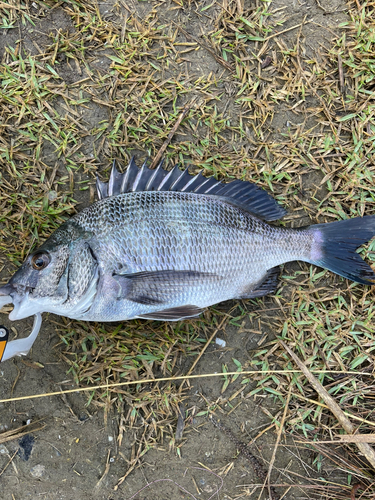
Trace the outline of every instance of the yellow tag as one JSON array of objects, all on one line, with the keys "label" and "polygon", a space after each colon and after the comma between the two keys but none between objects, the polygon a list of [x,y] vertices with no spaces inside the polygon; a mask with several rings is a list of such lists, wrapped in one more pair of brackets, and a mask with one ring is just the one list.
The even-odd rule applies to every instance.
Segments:
[{"label": "yellow tag", "polygon": [[0,362],[1,362],[3,355],[5,351],[5,346],[6,348],[7,341],[1,340],[0,343]]}]

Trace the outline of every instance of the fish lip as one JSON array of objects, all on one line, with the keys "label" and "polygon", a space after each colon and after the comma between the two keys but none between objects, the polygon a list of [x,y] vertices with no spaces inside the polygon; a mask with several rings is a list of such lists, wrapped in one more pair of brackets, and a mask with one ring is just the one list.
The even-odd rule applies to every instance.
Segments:
[{"label": "fish lip", "polygon": [[11,321],[25,318],[30,316],[36,312],[33,310],[25,310],[25,304],[27,302],[29,295],[32,295],[34,288],[26,285],[16,284],[10,282],[0,288],[0,297],[11,297],[10,301],[13,305],[13,310],[9,313],[9,318]]},{"label": "fish lip", "polygon": [[35,288],[27,285],[24,285],[8,283],[7,284],[0,287],[0,296],[11,295],[14,299],[14,295],[23,296],[27,294],[28,293],[32,293]]},{"label": "fish lip", "polygon": [[28,293],[27,292],[22,294],[17,293],[13,293],[12,297],[13,299],[13,305],[14,305],[13,309],[10,313],[8,318],[12,321],[16,320],[23,319],[32,315],[34,313],[32,312],[25,314],[20,311],[22,311],[22,307],[27,301],[28,297]]},{"label": "fish lip", "polygon": [[0,288],[0,296],[3,296],[10,295],[16,291],[15,286],[9,283],[6,284],[1,287]]}]

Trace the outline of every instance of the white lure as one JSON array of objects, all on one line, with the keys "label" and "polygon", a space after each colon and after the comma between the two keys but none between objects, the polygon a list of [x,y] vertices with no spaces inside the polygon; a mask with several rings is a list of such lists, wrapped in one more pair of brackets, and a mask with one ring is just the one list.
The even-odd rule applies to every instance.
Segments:
[{"label": "white lure", "polygon": [[[40,330],[42,322],[42,317],[40,313],[36,313],[34,316],[34,321],[32,330],[29,336],[25,338],[17,339],[12,341],[8,341],[8,330],[4,327],[0,326],[0,362],[5,361],[15,356],[23,356],[27,355],[36,339]],[[5,296],[0,296],[0,310],[5,305],[13,303],[12,297],[9,295]]]}]

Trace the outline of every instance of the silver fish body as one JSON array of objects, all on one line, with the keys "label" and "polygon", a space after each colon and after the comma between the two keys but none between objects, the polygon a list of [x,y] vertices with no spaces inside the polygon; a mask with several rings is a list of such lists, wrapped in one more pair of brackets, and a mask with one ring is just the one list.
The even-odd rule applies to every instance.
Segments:
[{"label": "silver fish body", "polygon": [[[308,231],[295,231],[271,226],[242,209],[203,194],[172,192],[137,192],[123,194],[103,199],[74,217],[71,222],[81,228],[83,234],[91,234],[85,240],[98,263],[97,292],[89,309],[82,314],[65,312],[67,316],[96,321],[113,321],[145,316],[163,309],[171,309],[187,305],[193,305],[200,309],[228,299],[251,297],[264,278],[268,270],[285,262],[298,259],[309,260],[314,236]],[[82,266],[75,278],[79,281],[84,280],[88,270]],[[134,278],[139,282],[134,293]]]},{"label": "silver fish body", "polygon": [[114,166],[108,183],[97,182],[99,200],[66,222],[38,249],[32,253],[7,284],[0,289],[0,303],[13,302],[14,308],[9,317],[13,320],[44,312],[50,312],[76,319],[92,321],[117,321],[138,318],[177,320],[199,315],[204,308],[224,300],[258,297],[276,290],[280,264],[295,260],[300,260],[319,265],[360,283],[371,285],[375,283],[375,274],[356,252],[356,248],[375,235],[375,216],[315,225],[297,230],[273,226],[266,222],[281,218],[285,212],[265,191],[250,183],[239,181],[223,184],[200,175],[193,177],[186,171],[182,172],[176,167],[169,173],[163,169],[150,170],[144,165],[140,170],[132,160],[125,174],[120,174]]}]

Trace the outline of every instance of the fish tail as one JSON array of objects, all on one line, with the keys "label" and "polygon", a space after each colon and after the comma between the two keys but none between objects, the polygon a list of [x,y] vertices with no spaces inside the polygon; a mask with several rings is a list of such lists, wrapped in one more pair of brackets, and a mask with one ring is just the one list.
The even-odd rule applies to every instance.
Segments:
[{"label": "fish tail", "polygon": [[313,240],[309,262],[332,271],[337,274],[356,282],[369,285],[375,285],[375,274],[371,267],[364,261],[356,251],[357,248],[368,241],[375,236],[375,215],[333,222],[325,224],[319,224],[310,226],[308,230],[313,232]]}]

